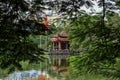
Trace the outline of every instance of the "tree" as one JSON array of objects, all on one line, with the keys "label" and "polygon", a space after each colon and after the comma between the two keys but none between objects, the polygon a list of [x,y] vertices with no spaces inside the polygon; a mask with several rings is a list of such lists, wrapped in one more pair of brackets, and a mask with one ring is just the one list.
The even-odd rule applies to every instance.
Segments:
[{"label": "tree", "polygon": [[[120,53],[119,49],[120,45],[120,37],[119,39],[120,31],[120,27],[119,29],[120,24],[116,22],[118,22],[120,18],[119,18],[118,14],[113,13],[109,12],[108,12],[106,16],[107,18],[106,22],[105,20],[105,25],[103,29],[105,31],[101,32],[101,24],[99,19],[100,18],[96,16],[92,16],[86,15],[82,17],[81,17],[74,22],[71,23],[71,27],[69,27],[69,31],[68,29],[70,35],[71,41],[73,44],[71,45],[73,48],[74,49],[78,49],[78,46],[81,51],[81,53],[82,55],[74,57],[71,57],[70,62],[71,68],[72,66],[73,71],[70,72],[74,72],[77,71],[76,74],[82,74],[82,71],[85,72],[91,71],[109,75],[111,76],[115,76],[119,77],[118,73],[120,68],[118,67],[119,61],[119,57],[120,57],[119,53]],[[76,42],[77,44],[77,48],[76,47]],[[105,38],[105,42],[104,40]]]},{"label": "tree", "polygon": [[[40,31],[41,32],[45,30],[45,25],[37,22],[39,21],[35,19],[34,15],[36,12],[37,11],[33,11],[33,6],[31,9],[31,5],[34,5],[30,2],[25,0],[3,0],[1,1],[0,2],[0,36],[0,67],[3,68],[9,68],[10,71],[14,71],[16,69],[14,68],[21,69],[22,69],[20,62],[24,60],[29,60],[31,62],[40,62],[38,61],[43,60],[43,57],[41,56],[43,53],[43,49],[39,49],[37,45],[38,44],[32,43],[34,42],[30,40],[29,36],[32,34],[37,35],[35,34],[40,35]],[[43,5],[42,3],[41,5]],[[40,17],[41,19],[41,16]]]}]

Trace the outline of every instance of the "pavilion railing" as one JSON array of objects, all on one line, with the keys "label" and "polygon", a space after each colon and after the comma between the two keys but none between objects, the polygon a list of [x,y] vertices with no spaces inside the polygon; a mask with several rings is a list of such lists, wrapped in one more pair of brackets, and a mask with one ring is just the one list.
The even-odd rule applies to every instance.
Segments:
[{"label": "pavilion railing", "polygon": [[79,51],[77,51],[66,49],[57,49],[53,50],[53,49],[49,51],[50,53],[50,55],[78,55],[79,53]]}]

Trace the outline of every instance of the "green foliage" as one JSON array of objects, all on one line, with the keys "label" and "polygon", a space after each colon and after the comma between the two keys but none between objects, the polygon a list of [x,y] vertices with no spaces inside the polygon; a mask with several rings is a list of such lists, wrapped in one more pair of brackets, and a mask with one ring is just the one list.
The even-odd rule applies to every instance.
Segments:
[{"label": "green foliage", "polygon": [[45,62],[33,63],[29,64],[29,61],[21,61],[20,64],[21,64],[24,71],[33,69],[36,70],[44,70],[44,72],[47,68],[48,69],[49,64],[47,60],[43,61]]},{"label": "green foliage", "polygon": [[113,16],[109,16],[112,14],[108,13],[107,12],[107,19],[105,22],[105,26],[103,27],[101,27],[101,22],[99,21],[99,17],[95,16],[91,16],[87,15],[81,17],[74,22],[71,23],[71,26],[68,31],[69,31],[71,42],[72,43],[71,45],[72,49],[78,49],[80,50],[82,55],[75,57],[71,57],[70,60],[70,69],[73,71],[70,71],[74,74],[81,74],[85,72],[91,72],[103,74],[109,76],[119,77],[119,69],[120,71],[119,64],[119,60],[120,54],[119,56],[120,50],[119,52],[120,42],[120,27],[119,29],[120,24],[116,22],[118,22],[120,18],[119,17],[117,14],[113,14]]},{"label": "green foliage", "polygon": [[[32,34],[37,35],[35,34],[40,35],[40,32],[44,31],[46,29],[41,29],[44,25],[38,23],[33,17],[33,12],[30,7],[31,3],[28,2],[30,1],[22,0],[2,0],[0,3],[1,7],[0,5],[0,68],[4,69],[8,68],[10,70],[7,72],[11,72],[17,69],[21,70],[22,68],[20,62],[23,61],[29,60],[30,63],[34,62],[38,62],[43,60],[43,57],[41,55],[43,54],[44,50],[39,48],[38,45],[33,42],[29,37]],[[35,15],[35,12],[34,13]]]},{"label": "green foliage", "polygon": [[71,24],[69,29],[67,29],[70,34],[69,34],[71,41],[71,46],[73,49],[77,49],[75,48],[79,49],[80,45],[79,42],[84,43],[82,46],[85,47],[90,47],[87,45],[90,45],[90,42],[92,39],[93,36],[95,38],[93,34],[93,30],[95,29],[96,33],[98,31],[94,28],[99,28],[100,27],[94,25],[99,22],[99,17],[95,16],[83,15],[85,16],[80,17],[80,18],[73,22],[71,23],[73,24]]},{"label": "green foliage", "polygon": [[5,77],[9,74],[8,73],[7,69],[4,70],[0,68],[0,79]]},{"label": "green foliage", "polygon": [[108,77],[104,77],[104,76],[91,73],[86,73],[83,75],[79,75],[73,76],[71,75],[67,76],[65,80],[119,80],[119,78]]},{"label": "green foliage", "polygon": [[[22,69],[20,64],[19,63],[19,62],[25,60],[23,61],[28,60],[30,60],[30,62],[37,62],[43,59],[44,59],[41,55],[40,53],[44,50],[38,48],[37,45],[32,42],[31,42],[28,40],[27,39],[24,43],[24,39],[22,42],[22,39],[19,43],[19,41],[15,43],[15,42],[10,44],[10,42],[7,46],[6,44],[5,47],[1,49],[2,54],[0,56],[0,61],[1,59],[0,64],[2,69],[3,67],[3,69],[9,67],[11,67],[12,71],[16,70],[15,69],[14,67],[17,67],[18,69]],[[6,49],[7,47],[7,51]],[[2,55],[3,54],[5,55]]]}]

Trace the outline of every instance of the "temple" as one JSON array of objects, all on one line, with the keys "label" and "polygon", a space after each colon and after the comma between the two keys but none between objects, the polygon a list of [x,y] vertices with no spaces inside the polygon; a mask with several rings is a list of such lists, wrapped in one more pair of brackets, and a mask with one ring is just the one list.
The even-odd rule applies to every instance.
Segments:
[{"label": "temple", "polygon": [[60,34],[57,34],[53,35],[53,36],[50,40],[52,44],[51,51],[50,49],[50,53],[52,56],[56,56],[52,58],[65,58],[74,53],[70,50],[70,46],[68,36],[63,30]]},{"label": "temple", "polygon": [[53,36],[54,37],[49,40],[52,42],[52,49],[54,50],[58,50],[69,49],[69,43],[68,36],[63,30],[60,34],[56,34]]}]

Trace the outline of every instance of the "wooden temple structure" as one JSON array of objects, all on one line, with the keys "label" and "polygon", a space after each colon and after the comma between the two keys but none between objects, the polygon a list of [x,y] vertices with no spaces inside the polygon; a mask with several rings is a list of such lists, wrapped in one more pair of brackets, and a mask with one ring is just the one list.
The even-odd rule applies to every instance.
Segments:
[{"label": "wooden temple structure", "polygon": [[70,46],[68,36],[63,30],[60,34],[57,34],[53,35],[53,36],[50,40],[52,44],[52,47],[50,51],[51,57],[58,59],[60,58],[61,59],[62,58],[63,59],[69,56],[70,55],[74,53],[70,50]]},{"label": "wooden temple structure", "polygon": [[55,50],[68,49],[69,49],[69,43],[68,36],[63,30],[60,34],[56,34],[52,36],[54,37],[50,39],[53,45],[52,44],[52,49]]}]

